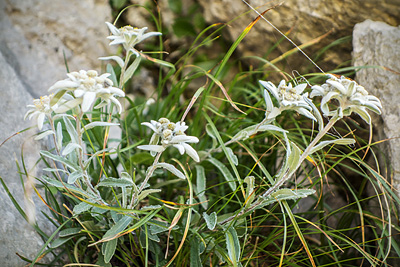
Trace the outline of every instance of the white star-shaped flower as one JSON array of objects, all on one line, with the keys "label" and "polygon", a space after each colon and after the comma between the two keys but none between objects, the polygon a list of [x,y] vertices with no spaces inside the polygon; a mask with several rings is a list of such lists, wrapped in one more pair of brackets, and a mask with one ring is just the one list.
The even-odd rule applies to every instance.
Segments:
[{"label": "white star-shaped flower", "polygon": [[43,127],[44,122],[47,116],[51,116],[51,114],[57,106],[51,106],[50,104],[52,95],[48,96],[43,96],[38,99],[34,99],[33,101],[33,105],[27,105],[27,107],[32,108],[25,114],[24,119],[28,118],[29,120],[33,118],[34,117],[36,117],[38,130],[39,129],[40,131]]},{"label": "white star-shaped flower", "polygon": [[187,143],[199,143],[199,138],[192,136],[188,136],[184,133],[188,128],[184,122],[180,122],[174,123],[165,118],[161,118],[158,122],[153,120],[150,123],[145,121],[142,125],[146,126],[153,130],[153,134],[150,141],[149,145],[142,145],[137,148],[141,149],[150,151],[153,156],[157,153],[164,151],[167,147],[172,146],[178,149],[181,155],[185,153],[189,155],[192,159],[198,162],[200,161],[199,157],[195,149],[194,149]]},{"label": "white star-shaped flower", "polygon": [[147,27],[140,28],[135,28],[131,26],[125,26],[118,29],[112,23],[106,22],[107,25],[112,34],[113,35],[106,37],[111,40],[110,45],[115,45],[122,44],[127,51],[131,51],[137,55],[138,55],[137,51],[134,49],[135,45],[150,37],[155,36],[161,35],[161,32],[152,32],[144,33],[147,31]]},{"label": "white star-shaped flower", "polygon": [[[296,112],[314,120],[316,120],[310,111],[312,110],[311,106],[303,99],[308,97],[308,93],[302,94],[307,86],[305,83],[296,85],[294,88],[291,83],[286,84],[286,83],[283,79],[277,87],[271,82],[263,81],[259,81],[264,87],[264,98],[266,105],[266,119],[272,119],[278,116],[282,111],[287,110],[295,110]],[[272,102],[271,98],[269,94],[273,94],[274,98],[278,100],[278,107],[275,107]]]},{"label": "white star-shaped flower", "polygon": [[[321,105],[321,110],[325,116],[333,116],[339,110],[341,117],[348,116],[353,112],[359,114],[363,120],[370,124],[371,120],[370,116],[367,111],[368,109],[380,115],[382,107],[380,100],[376,97],[368,94],[368,93],[363,86],[359,85],[354,81],[343,76],[339,78],[333,75],[328,74],[329,79],[324,84],[312,86],[312,91],[309,97],[322,96]],[[336,99],[340,105],[334,110],[330,110],[329,103],[331,99]]]},{"label": "white star-shaped flower", "polygon": [[99,108],[111,103],[112,101],[117,107],[120,114],[122,110],[121,104],[114,96],[124,97],[125,93],[119,88],[113,87],[113,82],[107,77],[111,74],[106,73],[99,76],[97,71],[92,70],[86,71],[82,70],[78,72],[72,72],[67,74],[68,78],[57,82],[48,90],[57,93],[61,91],[65,93],[70,91],[74,98],[68,101],[66,101],[55,111],[60,112],[64,112],[80,104],[81,104],[83,113],[89,111],[93,106],[97,98],[100,98],[102,102],[94,108]]}]

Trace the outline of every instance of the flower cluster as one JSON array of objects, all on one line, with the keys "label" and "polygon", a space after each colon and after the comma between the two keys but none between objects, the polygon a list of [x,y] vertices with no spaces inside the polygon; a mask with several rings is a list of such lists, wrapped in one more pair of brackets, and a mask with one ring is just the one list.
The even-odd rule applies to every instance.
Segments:
[{"label": "flower cluster", "polygon": [[73,97],[69,96],[63,98],[62,104],[57,108],[56,112],[64,112],[75,107],[80,104],[82,104],[82,111],[86,112],[92,108],[97,98],[101,98],[101,103],[93,108],[100,108],[113,102],[117,107],[120,114],[122,110],[120,102],[114,96],[124,97],[125,93],[120,89],[113,86],[113,82],[108,78],[111,74],[106,73],[99,76],[96,70],[92,70],[86,71],[82,70],[78,72],[72,72],[67,74],[68,78],[57,82],[52,86],[50,87],[49,91],[62,94],[67,92],[71,92]]},{"label": "flower cluster", "polygon": [[149,145],[142,145],[137,147],[140,149],[151,151],[153,156],[159,152],[163,152],[168,146],[172,146],[178,149],[181,154],[187,153],[191,158],[197,162],[201,161],[196,151],[189,145],[186,143],[195,143],[199,142],[199,138],[192,136],[188,136],[184,133],[188,128],[184,122],[180,122],[174,123],[165,118],[161,118],[157,121],[145,122],[141,124],[148,127],[154,132],[151,138]]},{"label": "flower cluster", "polygon": [[110,45],[115,45],[122,44],[125,50],[132,52],[138,56],[136,49],[134,49],[135,45],[150,37],[155,36],[161,35],[161,32],[152,32],[144,33],[147,31],[147,27],[139,29],[128,25],[118,29],[112,23],[106,22],[107,25],[112,34],[112,35],[106,38],[112,40]]},{"label": "flower cluster", "polygon": [[[259,81],[262,86],[265,87],[264,92],[264,97],[266,104],[266,119],[272,119],[278,116],[282,111],[287,110],[294,110],[303,115],[314,120],[316,120],[314,116],[311,113],[312,108],[304,99],[308,97],[308,93],[302,94],[307,86],[305,83],[296,85],[294,88],[291,83],[286,84],[286,83],[283,79],[278,86],[277,88],[273,83],[264,81]],[[271,99],[269,93],[273,95],[278,101],[278,107],[274,107]]]},{"label": "flower cluster", "polygon": [[56,106],[51,107],[53,106],[50,105],[51,99],[53,95],[49,95],[51,96],[43,96],[39,98],[41,99],[34,99],[33,101],[33,105],[26,105],[31,109],[25,114],[24,119],[29,118],[29,120],[33,118],[31,117],[36,117],[38,129],[41,130],[43,127],[44,121],[46,118],[46,116],[50,116],[56,107]]},{"label": "flower cluster", "polygon": [[[312,91],[309,97],[322,96],[321,105],[321,110],[325,116],[332,116],[339,112],[339,117],[348,116],[353,112],[358,114],[369,124],[372,122],[367,110],[368,109],[380,115],[382,107],[380,100],[376,97],[368,94],[368,93],[363,86],[359,85],[354,81],[343,76],[339,78],[333,75],[329,74],[329,78],[322,86],[316,85],[312,86]],[[328,104],[331,99],[336,99],[340,105],[336,109],[331,111]]]}]

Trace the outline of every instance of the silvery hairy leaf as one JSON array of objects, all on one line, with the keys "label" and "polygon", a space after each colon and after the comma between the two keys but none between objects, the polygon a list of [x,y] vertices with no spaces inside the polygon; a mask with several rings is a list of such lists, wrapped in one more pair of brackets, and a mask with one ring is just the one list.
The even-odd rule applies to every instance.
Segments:
[{"label": "silvery hairy leaf", "polygon": [[347,145],[354,144],[355,142],[355,140],[351,138],[341,138],[339,139],[324,141],[321,142],[312,149],[311,148],[310,154],[314,153],[317,151],[322,149],[326,146],[332,144]]},{"label": "silvery hairy leaf", "polygon": [[207,226],[209,230],[214,230],[215,227],[217,223],[217,216],[216,212],[212,212],[209,216],[206,212],[203,212],[203,217],[206,222]]},{"label": "silvery hairy leaf", "polygon": [[169,171],[173,174],[179,178],[184,179],[186,178],[185,175],[174,166],[172,164],[164,163],[157,163],[156,166],[158,168],[163,168]]}]

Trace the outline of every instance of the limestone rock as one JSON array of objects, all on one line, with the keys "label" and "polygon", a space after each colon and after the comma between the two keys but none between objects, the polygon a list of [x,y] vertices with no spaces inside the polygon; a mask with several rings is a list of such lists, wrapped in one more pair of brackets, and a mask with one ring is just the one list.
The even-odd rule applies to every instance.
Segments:
[{"label": "limestone rock", "polygon": [[[0,94],[2,115],[0,117],[0,144],[13,134],[34,125],[34,122],[23,120],[27,104],[32,104],[32,99],[48,93],[47,89],[58,80],[66,78],[66,69],[64,61],[64,53],[70,70],[91,69],[100,69],[102,63],[96,58],[108,55],[109,42],[106,38],[109,34],[105,22],[111,20],[111,11],[106,0],[69,1],[57,0],[6,0],[0,2]],[[33,259],[44,244],[42,240],[14,207],[2,186],[0,186],[0,219],[2,223],[0,227],[0,252],[1,266],[10,267],[27,265],[15,253]],[[36,130],[13,137],[0,147],[0,175],[7,185],[19,204],[29,213],[34,216],[35,207],[30,206],[30,202],[25,200],[23,190],[15,162],[17,158],[21,164],[21,145],[24,149],[24,160],[32,178],[40,175],[33,167],[39,156],[39,144],[31,138]],[[36,215],[39,224],[51,234],[50,223],[41,215],[41,211],[49,211],[37,197],[33,200],[36,206]]]},{"label": "limestone rock", "polygon": [[386,154],[391,164],[393,174],[394,190],[400,196],[400,120],[400,35],[400,27],[394,27],[382,22],[376,22],[367,20],[354,26],[353,41],[353,48],[354,66],[382,66],[391,70],[385,70],[381,68],[367,68],[359,70],[356,77],[357,81],[365,87],[367,91],[376,96],[381,100],[383,108],[381,117],[375,117],[374,127],[379,140],[390,138],[391,139],[384,143]]},{"label": "limestone rock", "polygon": [[[379,20],[397,26],[400,22],[400,0],[344,0],[340,1],[330,0],[287,0],[283,1],[277,0],[271,1],[253,0],[248,2],[260,12],[280,3],[281,5],[267,12],[265,16],[270,22],[284,33],[291,29],[289,36],[299,45],[309,41],[328,32],[332,29],[333,33],[323,39],[320,45],[314,48],[323,47],[342,37],[351,35],[354,24],[368,19]],[[228,28],[232,40],[236,39],[249,23],[258,15],[240,0],[223,0],[217,1],[199,0],[204,10],[204,17],[209,24],[218,22],[227,23],[241,15],[237,20],[231,22]],[[263,56],[266,51],[283,37],[266,22],[260,19],[244,40],[239,48],[241,54]],[[324,55],[335,66],[351,59],[351,46],[348,42],[344,47],[337,48]],[[278,48],[280,51],[271,55],[267,58],[270,60],[294,47],[287,41],[282,41]],[[295,67],[307,61],[302,57],[298,56],[288,62]],[[308,52],[316,52],[315,48]]]},{"label": "limestone rock", "polygon": [[100,69],[101,63],[97,57],[108,55],[108,41],[105,37],[109,35],[105,22],[111,20],[111,11],[106,0],[101,1],[91,0],[85,1],[73,0],[69,1],[55,0],[11,0],[9,1],[0,1],[0,50],[5,55],[6,59],[15,70],[29,92],[36,97],[47,93],[47,89],[56,81],[65,78],[66,68],[64,61],[64,53],[70,70],[73,71],[83,69]]},{"label": "limestone rock", "polygon": [[[17,211],[2,186],[0,186],[0,210],[2,210],[0,217],[2,222],[0,229],[0,259],[2,259],[2,266],[23,266],[24,262],[17,257],[15,253],[19,253],[24,256],[33,259],[41,248],[43,242],[33,229]],[[0,118],[0,123],[2,130],[0,134],[1,143],[7,138],[30,125],[23,121],[23,115],[21,112],[32,97],[25,89],[24,86],[13,69],[6,61],[0,52],[0,78],[2,82],[0,85],[0,97],[3,114]],[[14,197],[25,210],[33,215],[32,207],[26,207],[24,204],[23,186],[20,181],[17,171],[16,160],[21,164],[21,145],[24,149],[25,163],[28,169],[32,169],[38,157],[38,147],[36,143],[31,140],[25,140],[26,134],[21,134],[12,138],[3,145],[0,149],[0,176],[4,181]],[[37,209],[46,209],[40,200],[36,199]],[[32,175],[35,175],[33,170]]]}]

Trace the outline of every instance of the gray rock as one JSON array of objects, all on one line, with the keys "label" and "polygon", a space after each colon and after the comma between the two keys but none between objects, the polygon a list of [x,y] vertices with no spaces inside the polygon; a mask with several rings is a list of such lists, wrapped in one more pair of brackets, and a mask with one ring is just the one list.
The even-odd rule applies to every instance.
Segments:
[{"label": "gray rock", "polygon": [[[2,266],[23,266],[24,262],[17,257],[15,253],[19,253],[25,257],[34,258],[44,243],[33,229],[17,211],[2,186],[0,186],[0,200],[1,219],[2,223],[0,227],[0,259],[2,259]],[[5,58],[0,52],[0,81],[0,99],[2,99],[1,109],[3,114],[0,118],[0,124],[2,129],[0,132],[1,143],[7,138],[30,125],[23,121],[23,115],[21,112],[32,97],[26,90],[24,86],[11,66],[6,62]],[[35,162],[38,157],[38,145],[30,139],[24,139],[30,133],[18,135],[10,139],[0,148],[0,175],[13,195],[26,212],[34,216],[34,207],[24,205],[25,201],[23,187],[17,174],[16,159],[21,165],[21,145],[24,149],[24,160],[28,169],[32,169],[31,175],[35,176]],[[45,210],[44,205],[36,199],[37,208]]]},{"label": "gray rock", "polygon": [[[0,95],[2,116],[0,116],[0,143],[19,131],[33,126],[34,122],[22,120],[27,109],[26,105],[32,103],[32,99],[47,94],[47,89],[58,80],[66,78],[66,69],[64,61],[64,54],[71,71],[83,69],[95,69],[99,70],[103,63],[96,58],[109,55],[108,46],[109,41],[105,37],[109,35],[105,22],[111,20],[111,13],[108,1],[90,0],[85,1],[73,0],[68,1],[58,0],[0,0]],[[29,183],[25,181],[28,199],[24,197],[24,191],[16,168],[15,159],[21,164],[21,146],[24,150],[24,160],[32,178],[41,174],[34,167],[39,155],[40,146],[37,142],[32,140],[32,135],[38,130],[34,130],[17,135],[8,140],[0,149],[0,175],[18,202],[31,217],[36,217],[39,225],[52,232],[49,222],[41,215],[41,211],[48,212],[48,208],[41,202],[29,188]],[[15,253],[31,259],[35,257],[44,243],[31,227],[17,211],[1,185],[0,188],[0,219],[2,223],[0,227],[0,252],[1,266],[10,267],[27,265]],[[30,194],[33,198],[34,207],[29,200]]]},{"label": "gray rock", "polygon": [[96,58],[108,55],[108,45],[109,41],[105,39],[109,34],[105,22],[111,20],[111,12],[107,1],[99,1],[91,0],[85,1],[73,0],[69,1],[55,0],[14,0],[10,1],[0,1],[0,50],[5,56],[7,61],[17,72],[29,92],[36,97],[47,93],[47,89],[56,81],[65,78],[66,68],[64,61],[64,53],[70,72],[82,69],[99,69],[102,63]]},{"label": "gray rock", "polygon": [[[282,5],[267,12],[265,16],[270,22],[283,32],[291,30],[289,37],[299,45],[333,30],[332,34],[322,40],[320,45],[313,46],[313,50],[306,50],[309,52],[325,46],[342,37],[351,35],[354,25],[367,19],[371,19],[383,21],[392,25],[398,25],[400,21],[400,0],[389,1],[375,0],[346,0],[342,1],[328,0],[295,0],[275,1],[253,0],[248,2],[260,12],[272,7],[277,4],[282,3]],[[234,41],[250,22],[258,16],[240,0],[233,1],[229,0],[212,1],[206,0],[198,0],[204,10],[203,13],[206,21],[210,24],[219,22],[231,24],[227,28]],[[245,56],[252,55],[263,56],[266,51],[282,37],[266,21],[259,20],[239,47],[240,53]],[[324,56],[330,62],[336,65],[351,59],[351,46],[347,44],[343,47],[337,47]],[[282,41],[279,46],[277,51],[267,58],[271,60],[294,47],[288,41]],[[297,56],[287,61],[294,69],[302,64],[309,64],[305,58]],[[235,21],[231,21],[239,16]]]},{"label": "gray rock", "polygon": [[[381,140],[386,139],[390,139],[383,143],[383,150],[390,161],[392,173],[389,173],[386,177],[393,175],[394,190],[400,196],[400,119],[400,27],[394,27],[382,22],[376,22],[367,20],[354,26],[353,41],[353,54],[355,66],[383,66],[375,68],[364,68],[357,72],[356,79],[362,85],[372,94],[378,97],[382,102],[383,107],[382,116],[375,116],[374,123],[374,128],[377,133],[377,139]],[[381,67],[387,68],[386,70]]]}]

